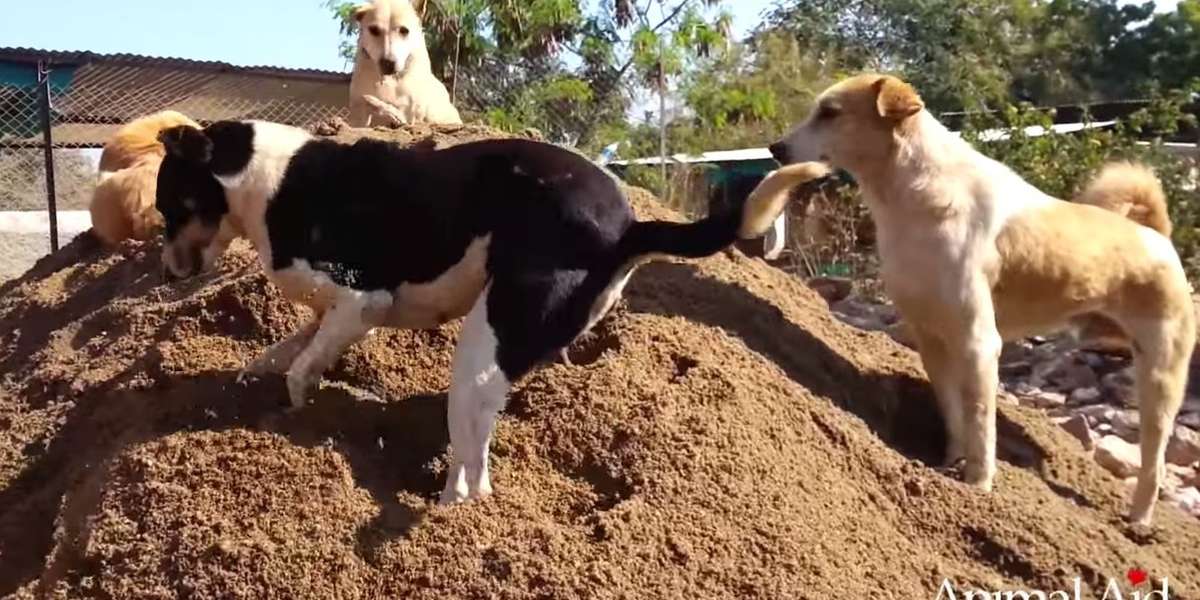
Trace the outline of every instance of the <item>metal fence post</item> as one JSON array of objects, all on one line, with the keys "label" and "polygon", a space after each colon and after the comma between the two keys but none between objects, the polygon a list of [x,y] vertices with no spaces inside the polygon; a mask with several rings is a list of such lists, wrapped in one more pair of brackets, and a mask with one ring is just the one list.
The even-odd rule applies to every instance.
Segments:
[{"label": "metal fence post", "polygon": [[57,214],[54,171],[53,148],[53,138],[51,130],[49,68],[47,63],[43,61],[38,62],[39,108],[43,139],[45,174],[49,220],[51,251],[55,252],[59,249],[57,225]]}]

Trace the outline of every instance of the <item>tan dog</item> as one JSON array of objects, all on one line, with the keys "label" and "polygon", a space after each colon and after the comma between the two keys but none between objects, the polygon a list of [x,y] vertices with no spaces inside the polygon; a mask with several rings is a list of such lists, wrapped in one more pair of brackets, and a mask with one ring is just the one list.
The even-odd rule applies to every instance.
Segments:
[{"label": "tan dog", "polygon": [[[1132,522],[1149,524],[1164,472],[1164,453],[1183,395],[1195,334],[1195,318],[1184,270],[1168,237],[1105,209],[1055,199],[1034,188],[1005,166],[986,157],[944,127],[925,108],[916,90],[895,77],[864,75],[845,80],[822,93],[811,115],[771,149],[782,164],[821,160],[848,171],[858,181],[875,223],[884,284],[915,336],[922,361],[934,387],[948,428],[947,461],[965,460],[963,473],[966,483],[990,491],[995,474],[997,368],[1001,342],[1097,319],[1117,324],[1133,343],[1140,408],[1142,464],[1130,514]],[[1107,167],[1081,198],[1106,207],[1130,207],[1128,215],[1165,228],[1165,203],[1154,175],[1143,167],[1124,165]],[[746,224],[743,235],[764,224]]]},{"label": "tan dog", "polygon": [[107,142],[101,155],[99,179],[89,206],[94,233],[105,243],[114,244],[127,239],[145,240],[153,236],[162,224],[162,218],[155,208],[156,182],[158,168],[165,153],[164,147],[158,140],[159,131],[181,125],[197,126],[192,120],[177,112],[163,111],[134,120],[125,125]]},{"label": "tan dog", "polygon": [[[423,33],[420,15],[427,0],[376,0],[373,4],[359,6],[354,15],[359,27],[355,65],[351,81],[349,122],[352,126],[361,127],[401,122],[410,123],[461,124],[461,119],[445,87],[433,74]],[[377,99],[392,106],[397,110],[382,110],[370,101]]]}]

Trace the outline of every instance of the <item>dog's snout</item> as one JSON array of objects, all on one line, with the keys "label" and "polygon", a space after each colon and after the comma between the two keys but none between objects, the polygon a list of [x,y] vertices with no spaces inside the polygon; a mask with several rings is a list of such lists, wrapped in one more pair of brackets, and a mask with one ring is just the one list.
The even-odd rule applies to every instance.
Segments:
[{"label": "dog's snout", "polygon": [[380,70],[385,75],[392,75],[396,73],[397,67],[396,61],[388,58],[381,58],[379,61]]},{"label": "dog's snout", "polygon": [[769,146],[769,150],[772,156],[780,163],[785,165],[789,163],[788,150],[786,144],[782,142],[777,142]]}]

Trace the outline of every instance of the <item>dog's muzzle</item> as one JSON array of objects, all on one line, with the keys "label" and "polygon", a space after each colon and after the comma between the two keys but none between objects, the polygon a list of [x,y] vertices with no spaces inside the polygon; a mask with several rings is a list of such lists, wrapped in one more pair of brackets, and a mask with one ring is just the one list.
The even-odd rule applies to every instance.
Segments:
[{"label": "dog's muzzle", "polygon": [[784,142],[780,141],[769,146],[769,150],[771,154],[780,164],[785,165],[790,164],[790,155],[787,146]]},{"label": "dog's muzzle", "polygon": [[383,75],[394,75],[397,71],[397,63],[393,60],[385,58],[382,58],[378,61],[379,67]]},{"label": "dog's muzzle", "polygon": [[183,247],[169,243],[164,246],[162,257],[163,277],[165,282],[171,282],[176,280],[189,278],[199,274],[203,268],[201,251],[199,248]]}]

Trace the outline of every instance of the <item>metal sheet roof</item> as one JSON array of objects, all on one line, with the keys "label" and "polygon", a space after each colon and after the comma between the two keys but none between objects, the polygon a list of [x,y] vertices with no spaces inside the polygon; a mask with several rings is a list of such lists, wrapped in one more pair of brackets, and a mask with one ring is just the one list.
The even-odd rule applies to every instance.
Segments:
[{"label": "metal sheet roof", "polygon": [[[237,66],[222,62],[152,57],[138,55],[53,51],[24,48],[0,48],[0,65],[7,65],[7,78],[0,78],[0,113],[36,116],[36,88],[19,80],[22,72],[35,74],[39,63],[48,64],[52,72],[51,91],[55,145],[97,145],[109,137],[117,126],[139,116],[165,109],[177,110],[202,123],[225,119],[261,119],[303,126],[334,116],[346,116],[350,74],[328,71],[260,66]],[[32,118],[24,131],[6,131],[0,134],[7,141],[36,140],[41,129]]]}]

